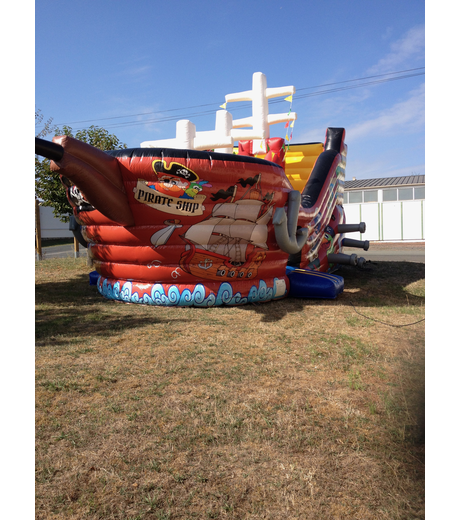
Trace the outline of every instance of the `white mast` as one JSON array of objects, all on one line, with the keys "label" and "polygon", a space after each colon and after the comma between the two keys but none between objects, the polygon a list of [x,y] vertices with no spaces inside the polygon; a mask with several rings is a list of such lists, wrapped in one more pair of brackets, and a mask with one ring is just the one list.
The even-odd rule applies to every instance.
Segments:
[{"label": "white mast", "polygon": [[[225,96],[226,103],[240,101],[252,101],[252,116],[233,121],[232,115],[226,110],[220,110],[216,112],[215,130],[209,131],[197,132],[194,124],[188,120],[181,120],[176,123],[176,137],[171,139],[141,142],[141,147],[159,147],[204,150],[213,149],[219,152],[232,153],[235,141],[242,139],[246,140],[263,139],[269,139],[269,125],[296,120],[298,115],[294,112],[279,114],[269,114],[268,99],[276,97],[293,95],[295,91],[295,86],[268,88],[266,76],[262,72],[253,73],[252,90],[231,94]],[[246,127],[252,127],[252,130],[240,130]]]},{"label": "white mast", "polygon": [[[288,114],[269,114],[268,99],[277,97],[293,95],[295,92],[295,86],[272,88],[268,88],[266,76],[262,72],[253,73],[252,90],[238,93],[230,94],[225,96],[226,103],[240,101],[252,101],[252,116],[233,121],[233,128],[231,131],[231,135],[234,140],[268,139],[270,137],[269,126],[278,123],[296,120],[297,116],[295,112]],[[252,130],[238,130],[241,128],[252,126]]]}]

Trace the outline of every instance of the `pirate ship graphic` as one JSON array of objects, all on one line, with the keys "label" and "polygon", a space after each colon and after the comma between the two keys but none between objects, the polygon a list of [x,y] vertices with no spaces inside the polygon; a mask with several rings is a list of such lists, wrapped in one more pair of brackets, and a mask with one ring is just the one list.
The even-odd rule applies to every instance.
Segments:
[{"label": "pirate ship graphic", "polygon": [[238,184],[231,187],[226,191],[222,190],[213,196],[213,200],[227,197],[228,202],[216,203],[209,218],[189,227],[181,237],[187,244],[186,249],[180,259],[180,265],[183,270],[198,277],[215,280],[221,280],[225,278],[248,279],[257,276],[259,267],[266,257],[268,230],[268,224],[272,216],[273,211],[272,194],[262,198],[260,187],[261,173],[254,178],[238,181],[242,185],[247,183],[251,185],[239,200],[235,200],[238,188]]},{"label": "pirate ship graphic", "polygon": [[[237,305],[275,300],[290,295],[298,297],[335,298],[343,289],[343,278],[330,274],[341,264],[363,266],[366,259],[341,253],[342,247],[368,248],[368,242],[342,237],[346,233],[365,233],[365,223],[347,224],[342,206],[347,150],[344,128],[327,128],[324,142],[293,145],[290,137],[270,137],[269,125],[284,122],[291,129],[297,117],[294,112],[269,114],[268,99],[285,96],[291,105],[295,87],[268,88],[265,74],[254,73],[252,90],[225,95],[225,104],[216,112],[215,131],[198,132],[190,120],[177,121],[175,138],[141,143],[141,147],[104,152],[68,136],[55,136],[52,143],[36,138],[36,153],[50,159],[50,170],[59,173],[66,188],[75,219],[88,246],[88,254],[98,274],[97,288],[102,295],[110,299],[151,305],[192,306]],[[225,108],[227,103],[252,100],[252,116],[235,120]]]},{"label": "pirate ship graphic", "polygon": [[153,161],[152,166],[155,176],[155,180],[151,181],[147,181],[143,179],[138,179],[133,191],[136,200],[145,205],[163,212],[175,215],[202,215],[204,210],[202,204],[207,196],[199,194],[202,190],[204,186],[212,186],[205,180],[200,180],[196,173],[182,164],[171,161],[168,167],[166,160]]}]

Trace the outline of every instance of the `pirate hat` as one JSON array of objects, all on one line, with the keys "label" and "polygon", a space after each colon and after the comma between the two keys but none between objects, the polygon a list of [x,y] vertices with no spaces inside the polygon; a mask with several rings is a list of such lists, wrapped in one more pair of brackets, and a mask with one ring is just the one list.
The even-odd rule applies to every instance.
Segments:
[{"label": "pirate hat", "polygon": [[199,178],[197,174],[183,165],[175,162],[171,162],[168,167],[165,160],[157,160],[152,163],[152,167],[155,173],[158,175],[163,173],[182,178],[190,182],[198,181]]}]

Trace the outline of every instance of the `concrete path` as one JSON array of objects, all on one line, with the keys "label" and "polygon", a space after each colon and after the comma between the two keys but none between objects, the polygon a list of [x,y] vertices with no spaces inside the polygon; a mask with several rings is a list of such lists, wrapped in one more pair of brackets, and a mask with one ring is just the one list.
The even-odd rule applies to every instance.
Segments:
[{"label": "concrete path", "polygon": [[355,253],[359,257],[363,257],[367,260],[376,261],[401,261],[425,263],[425,242],[371,242],[368,251],[355,248],[344,248],[343,251],[346,254],[351,254]]},{"label": "concrete path", "polygon": [[[75,258],[74,248],[73,244],[68,244],[64,245],[56,245],[44,247],[42,245],[42,259],[44,260],[54,258]],[[87,257],[87,249],[80,245],[79,250],[79,257]]]}]

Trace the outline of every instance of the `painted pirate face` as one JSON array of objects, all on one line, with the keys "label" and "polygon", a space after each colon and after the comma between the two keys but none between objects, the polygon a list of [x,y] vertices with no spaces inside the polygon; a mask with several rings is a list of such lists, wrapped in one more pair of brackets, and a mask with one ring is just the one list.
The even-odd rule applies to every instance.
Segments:
[{"label": "painted pirate face", "polygon": [[179,177],[174,177],[167,175],[163,175],[165,176],[160,177],[158,181],[159,186],[157,186],[157,189],[160,188],[169,192],[174,193],[178,193],[182,192],[189,187],[190,184],[191,183]]}]

